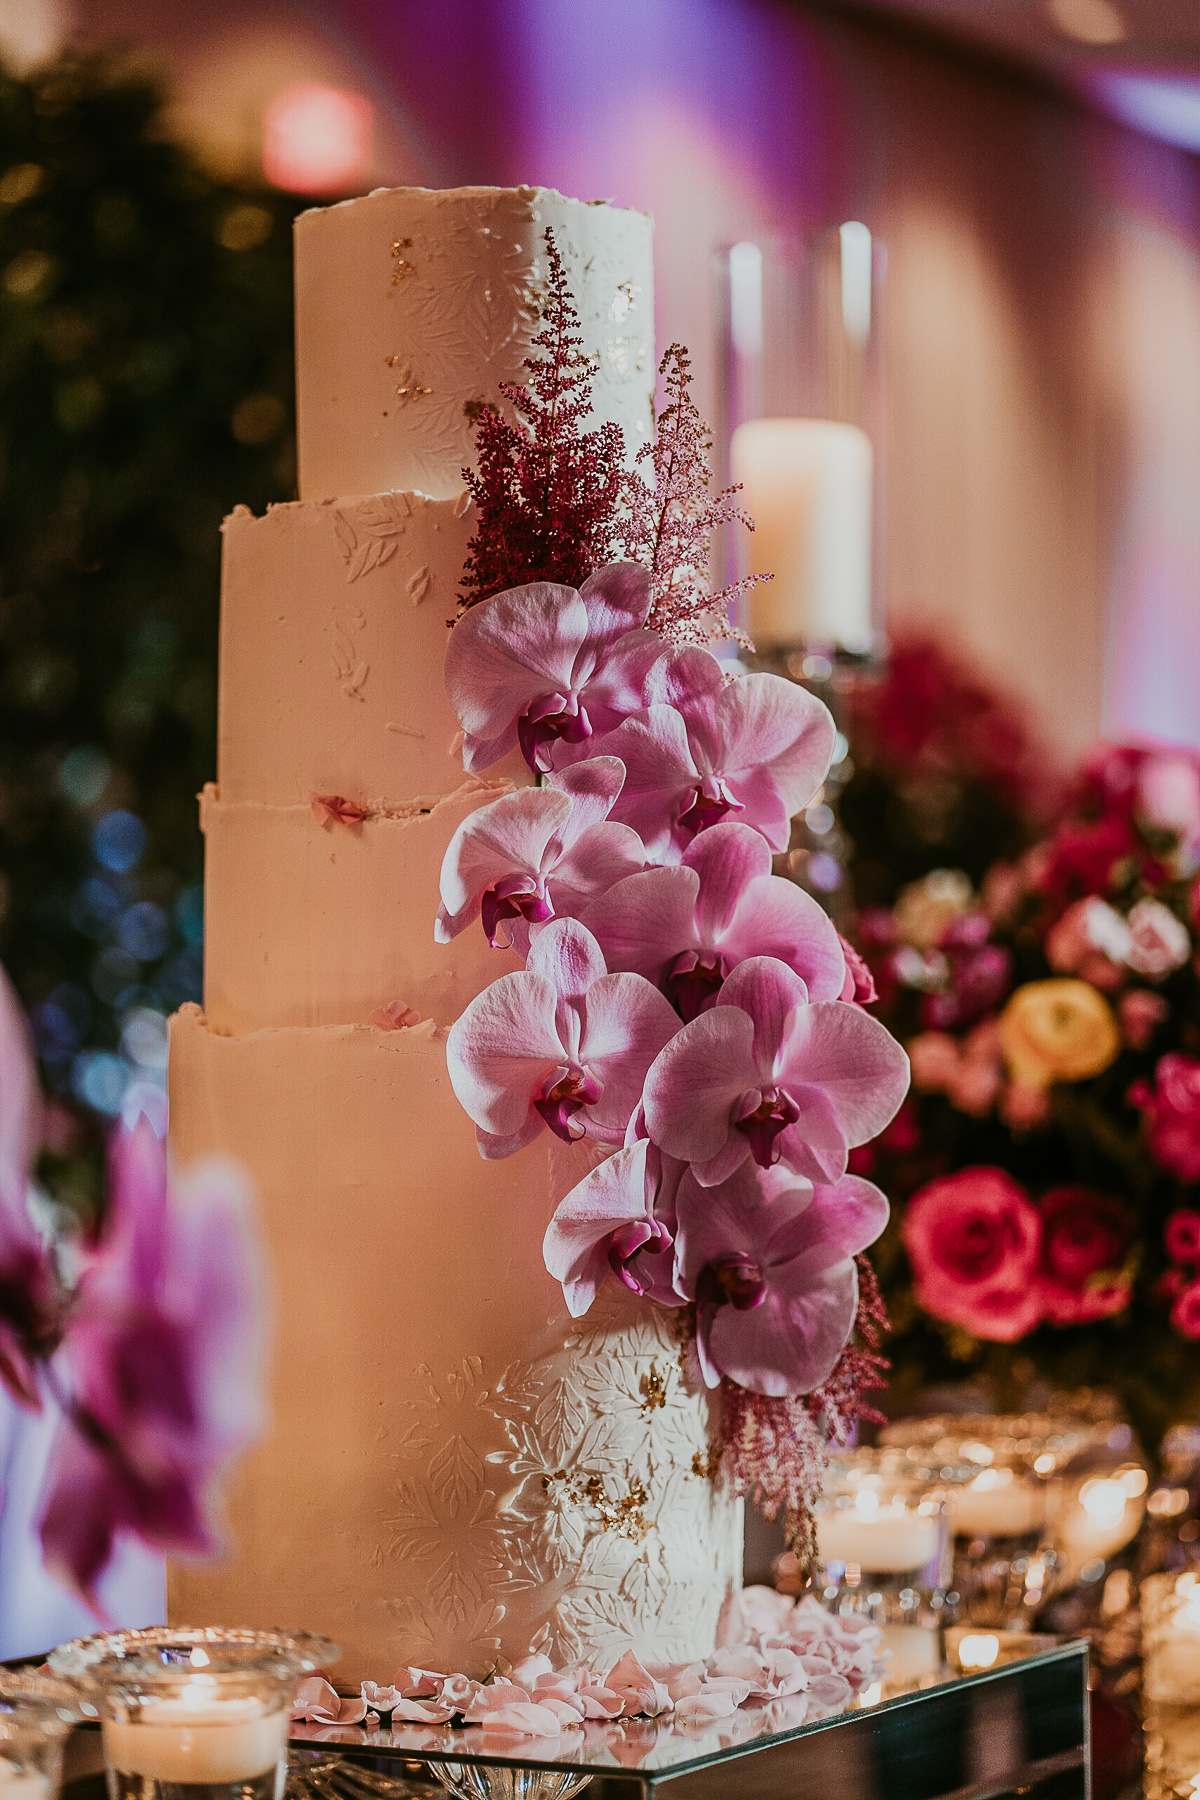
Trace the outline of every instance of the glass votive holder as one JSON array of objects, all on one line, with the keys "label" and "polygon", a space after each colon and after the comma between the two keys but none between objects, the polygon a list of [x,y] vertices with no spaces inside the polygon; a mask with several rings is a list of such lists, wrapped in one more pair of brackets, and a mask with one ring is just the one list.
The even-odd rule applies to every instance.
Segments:
[{"label": "glass votive holder", "polygon": [[1189,1571],[1178,1574],[1170,1573],[1153,1574],[1143,1581],[1140,1592],[1142,1630],[1143,1690],[1146,1700],[1169,1706],[1200,1706],[1200,1574]]},{"label": "glass votive holder", "polygon": [[51,1655],[51,1668],[72,1681],[100,1715],[110,1800],[281,1800],[287,1775],[287,1744],[291,1704],[299,1679],[338,1660],[339,1650],[330,1640],[308,1634],[246,1629],[156,1627],[103,1634],[64,1645]]},{"label": "glass votive holder", "polygon": [[1001,1630],[1025,1629],[1060,1582],[1062,1562],[1055,1526],[1063,1492],[1063,1470],[1092,1444],[1096,1427],[1087,1419],[1045,1414],[945,1415],[897,1421],[880,1435],[888,1444],[923,1448],[932,1460],[953,1459],[976,1464],[976,1473],[951,1495],[955,1544],[953,1581],[967,1620]]},{"label": "glass votive holder", "polygon": [[931,1464],[927,1458],[898,1449],[863,1448],[831,1458],[822,1495],[814,1506],[819,1590],[826,1605],[838,1612],[864,1614],[881,1627],[889,1666],[884,1686],[890,1694],[935,1678],[941,1662],[940,1622],[952,1571],[950,1491],[975,1473],[973,1465]]},{"label": "glass votive holder", "polygon": [[77,1697],[68,1684],[36,1673],[0,1671],[0,1797],[4,1800],[54,1800],[60,1784],[63,1747],[67,1732],[80,1716]]}]

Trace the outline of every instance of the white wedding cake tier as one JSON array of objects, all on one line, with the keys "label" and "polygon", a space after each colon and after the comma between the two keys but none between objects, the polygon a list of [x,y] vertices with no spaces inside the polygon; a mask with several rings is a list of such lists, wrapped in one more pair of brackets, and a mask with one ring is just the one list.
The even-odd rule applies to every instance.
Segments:
[{"label": "white wedding cake tier", "polygon": [[[604,1662],[631,1646],[650,1659],[686,1659],[711,1651],[723,1602],[741,1579],[741,1511],[713,1467],[708,1396],[688,1391],[669,1315],[606,1292],[586,1320],[572,1322],[541,1255],[552,1207],[586,1168],[586,1152],[545,1136],[507,1161],[484,1162],[446,1074],[445,1033],[468,1001],[517,961],[474,930],[441,947],[432,937],[442,854],[462,817],[528,773],[516,759],[480,780],[465,776],[441,668],[473,519],[462,481],[479,406],[522,375],[546,280],[545,228],[553,228],[597,370],[597,415],[620,422],[632,448],[648,435],[653,377],[651,227],[644,216],[535,189],[392,190],[302,216],[296,229],[300,501],[256,518],[239,508],[224,526],[218,781],[200,800],[207,855],[205,1009],[185,1007],[173,1022],[170,1071],[172,1152],[180,1165],[217,1152],[243,1163],[256,1186],[270,1278],[270,1428],[231,1474],[226,1558],[171,1569],[170,1612],[175,1621],[308,1625],[343,1644],[339,1680],[387,1679],[404,1662],[480,1675],[549,1626],[555,1660]],[[395,1002],[421,1016],[415,1027],[386,1029]]]}]

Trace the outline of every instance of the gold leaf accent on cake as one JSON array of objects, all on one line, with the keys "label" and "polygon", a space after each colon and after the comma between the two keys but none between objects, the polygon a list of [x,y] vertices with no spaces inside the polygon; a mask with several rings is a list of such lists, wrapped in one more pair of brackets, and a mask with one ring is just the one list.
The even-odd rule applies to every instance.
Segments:
[{"label": "gold leaf accent on cake", "polygon": [[643,1397],[642,1402],[643,1408],[648,1412],[666,1405],[666,1381],[659,1373],[656,1365],[652,1364],[650,1370],[640,1378],[639,1388]]},{"label": "gold leaf accent on cake", "polygon": [[391,284],[393,288],[416,273],[415,265],[404,256],[403,252],[412,247],[412,237],[404,237],[393,241],[391,246],[392,266]]},{"label": "gold leaf accent on cake", "polygon": [[406,590],[414,605],[418,605],[426,596],[430,588],[432,578],[428,564],[418,568],[408,579],[406,583]]},{"label": "gold leaf accent on cake", "polygon": [[347,579],[353,581],[391,559],[406,528],[412,509],[404,493],[388,493],[365,499],[356,506],[337,509],[334,516],[335,530],[347,568]]}]

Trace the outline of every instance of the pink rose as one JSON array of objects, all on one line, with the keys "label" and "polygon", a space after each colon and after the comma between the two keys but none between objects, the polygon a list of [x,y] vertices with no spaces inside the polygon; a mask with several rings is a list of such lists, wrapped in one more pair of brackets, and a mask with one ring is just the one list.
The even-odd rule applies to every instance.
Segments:
[{"label": "pink rose", "polygon": [[903,1217],[902,1232],[915,1277],[918,1302],[929,1312],[987,1340],[1013,1342],[1038,1324],[1042,1307],[1036,1276],[1041,1245],[1041,1218],[1023,1189],[1001,1169],[977,1166],[931,1182],[911,1197]]},{"label": "pink rose", "polygon": [[1181,1263],[1200,1262],[1200,1212],[1192,1209],[1180,1209],[1172,1214],[1166,1222],[1164,1239],[1167,1252],[1174,1261]]},{"label": "pink rose", "polygon": [[1180,1292],[1171,1312],[1171,1322],[1182,1335],[1191,1340],[1200,1340],[1200,1277],[1190,1283]]},{"label": "pink rose", "polygon": [[1125,960],[1134,971],[1150,979],[1160,979],[1185,964],[1191,952],[1191,940],[1187,928],[1167,906],[1154,898],[1143,898],[1132,909],[1127,920],[1131,941]]},{"label": "pink rose", "polygon": [[1200,839],[1200,772],[1193,757],[1181,753],[1151,754],[1143,763],[1138,776],[1138,809],[1145,822],[1161,830],[1173,833],[1185,848]]},{"label": "pink rose", "polygon": [[[1045,945],[1047,958],[1052,968],[1063,974],[1075,974],[1097,959],[1109,969],[1114,982],[1120,979],[1119,965],[1125,962],[1130,945],[1130,930],[1124,919],[1103,899],[1093,895],[1071,904],[1047,933]],[[1101,981],[1098,985],[1111,985]]]},{"label": "pink rose", "polygon": [[1009,1082],[1001,1095],[998,1109],[1002,1120],[1012,1131],[1018,1132],[1032,1129],[1044,1123],[1050,1112],[1049,1096],[1044,1088],[1018,1082]]},{"label": "pink rose", "polygon": [[1163,1056],[1157,1064],[1154,1090],[1143,1082],[1136,1083],[1129,1097],[1142,1109],[1151,1151],[1163,1168],[1187,1182],[1200,1180],[1200,1060],[1172,1051]]},{"label": "pink rose", "polygon": [[914,1087],[923,1091],[945,1092],[958,1075],[960,1066],[960,1052],[957,1040],[948,1033],[937,1031],[925,1031],[914,1038],[908,1046]]},{"label": "pink rose", "polygon": [[1080,1186],[1063,1186],[1047,1192],[1041,1200],[1042,1238],[1040,1285],[1045,1318],[1058,1326],[1077,1325],[1112,1316],[1127,1307],[1132,1291],[1122,1272],[1134,1232],[1134,1222],[1127,1208],[1116,1200]]},{"label": "pink rose", "polygon": [[1117,1011],[1122,1034],[1128,1046],[1136,1051],[1146,1048],[1159,1024],[1169,1015],[1169,1005],[1163,996],[1144,988],[1131,988],[1121,995],[1117,1003]]}]

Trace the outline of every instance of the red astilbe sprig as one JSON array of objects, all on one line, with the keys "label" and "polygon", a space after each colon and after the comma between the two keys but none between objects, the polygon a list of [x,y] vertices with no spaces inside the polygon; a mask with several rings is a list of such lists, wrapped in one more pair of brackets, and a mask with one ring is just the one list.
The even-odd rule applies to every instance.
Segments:
[{"label": "red astilbe sprig", "polygon": [[500,391],[518,417],[514,424],[490,404],[480,412],[476,435],[478,471],[462,471],[478,511],[478,524],[469,546],[460,596],[462,609],[510,587],[544,580],[579,588],[596,569],[616,559],[622,495],[627,481],[625,440],[619,426],[610,422],[586,431],[581,423],[592,411],[594,365],[584,351],[579,318],[552,231],[545,230],[549,286],[532,355],[523,363],[529,378],[523,386],[502,382]]},{"label": "red astilbe sprig", "polygon": [[824,1384],[806,1395],[773,1397],[751,1392],[727,1380],[723,1384],[722,1435],[733,1492],[748,1496],[770,1522],[783,1512],[787,1545],[807,1574],[816,1554],[813,1507],[823,1485],[829,1443],[846,1444],[857,1420],[881,1423],[883,1416],[864,1398],[865,1391],[882,1387],[888,1363],[877,1348],[889,1322],[874,1270],[866,1255],[857,1255],[859,1294],[853,1337]]},{"label": "red astilbe sprig", "polygon": [[649,463],[652,482],[635,476],[627,484],[626,555],[650,569],[652,602],[646,625],[682,645],[710,646],[714,641],[731,637],[752,651],[751,640],[728,623],[728,606],[737,596],[769,575],[751,575],[713,594],[708,579],[712,535],[721,526],[740,524],[753,532],[754,520],[732,500],[741,487],[730,487],[715,495],[710,492],[712,434],[692,400],[690,356],[677,342],[667,349],[658,369],[665,386],[665,404],[657,421],[654,443],[643,447],[636,460]]}]

